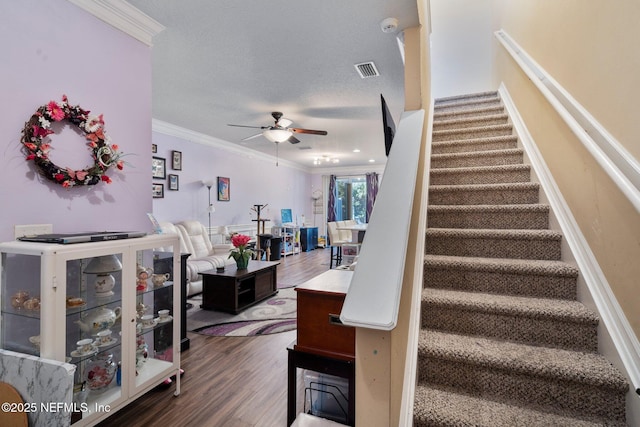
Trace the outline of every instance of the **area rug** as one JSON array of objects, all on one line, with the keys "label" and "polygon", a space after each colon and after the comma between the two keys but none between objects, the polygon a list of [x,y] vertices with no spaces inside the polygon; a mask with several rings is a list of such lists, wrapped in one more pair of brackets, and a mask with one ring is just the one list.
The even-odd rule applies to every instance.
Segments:
[{"label": "area rug", "polygon": [[293,287],[283,288],[279,286],[279,290],[277,294],[260,303],[248,308],[237,314],[232,314],[200,309],[201,295],[188,300],[194,305],[187,313],[187,327],[189,331],[210,336],[232,336],[241,337],[263,335],[284,332],[296,329],[297,304],[295,291]]}]

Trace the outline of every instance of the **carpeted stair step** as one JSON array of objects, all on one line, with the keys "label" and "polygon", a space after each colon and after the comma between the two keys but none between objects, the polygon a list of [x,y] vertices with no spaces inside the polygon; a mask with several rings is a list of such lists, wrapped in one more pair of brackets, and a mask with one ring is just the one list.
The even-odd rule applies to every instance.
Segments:
[{"label": "carpeted stair step", "polygon": [[434,109],[434,113],[439,113],[446,112],[471,110],[474,109],[491,107],[501,105],[501,101],[497,95],[486,96],[463,99],[439,99],[435,101]]},{"label": "carpeted stair step", "polygon": [[435,130],[432,133],[432,142],[452,141],[472,139],[488,137],[510,135],[514,132],[511,124],[501,124],[499,125],[492,125],[460,129],[442,130],[439,131]]},{"label": "carpeted stair step", "polygon": [[471,108],[460,110],[434,112],[433,118],[434,122],[442,120],[447,120],[457,118],[470,117],[474,117],[499,114],[504,112],[504,107],[501,103],[496,103],[491,105],[483,107],[479,107]]},{"label": "carpeted stair step", "polygon": [[549,206],[540,204],[517,204],[515,205],[433,205],[428,207],[428,227],[435,228],[510,229],[548,229]]},{"label": "carpeted stair step", "polygon": [[568,416],[592,417],[625,422],[625,396],[628,386],[624,378],[608,361],[598,354],[570,351],[446,333],[423,329],[420,333],[418,362],[419,384],[452,387],[463,393],[502,403],[524,405],[532,409]]},{"label": "carpeted stair step", "polygon": [[517,164],[515,165],[483,166],[475,167],[449,168],[431,169],[430,176],[430,185],[452,185],[475,184],[494,184],[499,183],[530,182],[530,165]]},{"label": "carpeted stair step", "polygon": [[577,301],[499,295],[483,293],[472,293],[463,291],[425,288],[422,294],[422,327],[443,332],[486,337],[502,340],[583,352],[597,352],[598,347],[597,336],[598,316]]},{"label": "carpeted stair step", "polygon": [[455,168],[462,167],[489,166],[523,163],[523,149],[513,148],[512,149],[494,150],[478,152],[449,153],[439,154],[435,154],[431,156],[431,168]]},{"label": "carpeted stair step", "polygon": [[589,420],[574,418],[533,410],[525,407],[509,405],[490,401],[434,387],[419,385],[416,388],[416,403],[414,409],[414,427],[421,427],[550,427],[601,427],[605,425],[612,427],[621,427],[627,425],[623,422],[615,423],[595,417]]},{"label": "carpeted stair step", "polygon": [[439,142],[433,142],[432,147],[432,154],[456,153],[478,151],[495,150],[516,148],[518,139],[516,135],[503,135],[505,136],[500,136],[462,140]]},{"label": "carpeted stair step", "polygon": [[445,97],[437,98],[435,101],[435,106],[451,105],[454,104],[466,103],[470,101],[487,100],[499,100],[498,91],[484,91],[470,94],[456,95]]},{"label": "carpeted stair step", "polygon": [[444,255],[425,255],[424,270],[424,287],[467,291],[542,298],[575,299],[577,294],[576,285],[579,272],[575,266],[559,261],[510,259],[471,257],[460,257]]},{"label": "carpeted stair step", "polygon": [[477,229],[427,228],[425,249],[427,254],[438,255],[445,255],[469,257],[504,258],[549,260],[560,260],[562,234],[556,231],[548,230],[519,230]]},{"label": "carpeted stair step", "polygon": [[462,117],[434,120],[433,125],[433,130],[436,131],[480,127],[484,127],[492,125],[502,125],[508,123],[508,115],[503,113],[502,114],[486,115],[466,117]]},{"label": "carpeted stair step", "polygon": [[477,184],[457,185],[431,185],[429,188],[429,205],[478,205],[501,204],[534,204],[539,202],[539,184],[528,182],[522,183]]}]

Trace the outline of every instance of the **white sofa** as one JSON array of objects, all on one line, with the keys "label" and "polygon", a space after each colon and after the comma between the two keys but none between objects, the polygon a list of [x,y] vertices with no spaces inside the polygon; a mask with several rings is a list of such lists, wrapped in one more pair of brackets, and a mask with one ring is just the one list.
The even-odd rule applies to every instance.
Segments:
[{"label": "white sofa", "polygon": [[174,224],[166,222],[161,222],[160,226],[163,234],[178,234],[180,241],[180,252],[190,254],[186,261],[187,273],[187,297],[202,292],[202,277],[199,273],[205,271],[214,269],[228,265],[232,265],[236,262],[233,258],[229,258],[230,250],[234,247],[230,244],[218,244],[212,245],[208,235],[206,227],[197,221],[190,220],[181,222]]}]

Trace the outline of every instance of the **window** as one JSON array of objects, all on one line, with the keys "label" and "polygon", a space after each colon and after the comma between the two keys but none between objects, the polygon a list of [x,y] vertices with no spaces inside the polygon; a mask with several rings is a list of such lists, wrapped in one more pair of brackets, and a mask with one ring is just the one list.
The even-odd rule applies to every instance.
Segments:
[{"label": "window", "polygon": [[337,195],[336,200],[336,221],[352,219],[359,223],[366,223],[366,197],[367,193],[365,176],[354,176],[352,177],[338,177],[336,180]]}]

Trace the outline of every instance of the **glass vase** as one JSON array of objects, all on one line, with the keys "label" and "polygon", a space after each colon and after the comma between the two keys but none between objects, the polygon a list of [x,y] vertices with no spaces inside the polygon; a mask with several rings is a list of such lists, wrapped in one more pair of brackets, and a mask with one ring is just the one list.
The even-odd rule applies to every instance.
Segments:
[{"label": "glass vase", "polygon": [[249,256],[242,255],[238,257],[237,256],[236,262],[237,268],[238,270],[247,269],[249,261]]}]

